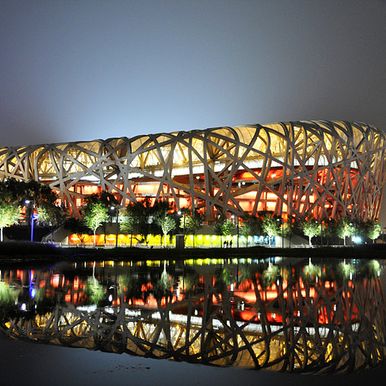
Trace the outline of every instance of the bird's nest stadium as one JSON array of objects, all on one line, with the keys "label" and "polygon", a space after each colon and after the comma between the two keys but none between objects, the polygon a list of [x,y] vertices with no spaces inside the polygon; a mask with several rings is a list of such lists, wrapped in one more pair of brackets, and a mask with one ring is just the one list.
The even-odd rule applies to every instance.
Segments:
[{"label": "bird's nest stadium", "polygon": [[364,123],[339,121],[298,121],[279,123],[210,128],[205,130],[185,131],[79,142],[0,148],[0,179],[11,178],[22,180],[34,180],[47,184],[59,194],[60,200],[74,215],[78,214],[85,196],[105,190],[115,195],[123,205],[146,198],[153,200],[168,200],[175,209],[188,208],[198,211],[205,215],[207,222],[215,218],[219,213],[240,216],[245,213],[256,215],[260,212],[270,212],[285,219],[299,218],[336,219],[345,216],[366,220],[375,220],[379,216],[383,185],[385,181],[385,160],[386,138],[384,132]]}]

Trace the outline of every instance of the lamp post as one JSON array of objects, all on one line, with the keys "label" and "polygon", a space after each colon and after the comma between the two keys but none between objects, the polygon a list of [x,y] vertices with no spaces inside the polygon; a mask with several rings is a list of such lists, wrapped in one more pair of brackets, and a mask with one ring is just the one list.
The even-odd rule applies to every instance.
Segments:
[{"label": "lamp post", "polygon": [[185,236],[185,225],[186,227],[185,220],[185,211],[183,212],[180,210],[177,212],[180,217],[182,213],[183,217],[183,232]]},{"label": "lamp post", "polygon": [[38,218],[38,214],[34,214],[34,204],[32,200],[26,199],[24,202],[27,210],[26,211],[26,215],[29,216],[30,232],[30,241],[33,242],[34,240],[34,220]]},{"label": "lamp post", "polygon": [[119,207],[117,206],[112,205],[111,207],[110,205],[111,221],[112,223],[112,218],[115,213],[116,217],[116,224],[115,241],[115,248],[119,247],[118,246],[119,225],[118,221],[119,213]]}]

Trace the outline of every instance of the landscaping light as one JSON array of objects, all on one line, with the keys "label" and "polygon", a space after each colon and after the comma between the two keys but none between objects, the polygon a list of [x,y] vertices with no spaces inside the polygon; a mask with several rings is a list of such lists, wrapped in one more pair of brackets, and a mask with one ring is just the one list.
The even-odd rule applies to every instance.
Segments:
[{"label": "landscaping light", "polygon": [[352,240],[355,244],[362,244],[363,242],[362,238],[359,236],[354,236],[353,235]]}]

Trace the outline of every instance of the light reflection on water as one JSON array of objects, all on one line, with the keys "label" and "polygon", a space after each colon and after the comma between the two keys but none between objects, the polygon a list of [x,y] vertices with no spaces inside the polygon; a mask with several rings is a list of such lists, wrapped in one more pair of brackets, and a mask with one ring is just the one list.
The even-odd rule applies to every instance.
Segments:
[{"label": "light reflection on water", "polygon": [[336,260],[332,259],[310,260],[271,258],[258,260],[249,259],[239,260],[205,259],[174,262],[159,261],[121,262],[108,261],[64,264],[42,269],[1,269],[0,274],[0,327],[5,334],[21,339],[158,358],[164,358],[222,366],[233,366],[295,372],[340,372],[375,366],[383,362],[385,353],[385,317],[383,261]]}]

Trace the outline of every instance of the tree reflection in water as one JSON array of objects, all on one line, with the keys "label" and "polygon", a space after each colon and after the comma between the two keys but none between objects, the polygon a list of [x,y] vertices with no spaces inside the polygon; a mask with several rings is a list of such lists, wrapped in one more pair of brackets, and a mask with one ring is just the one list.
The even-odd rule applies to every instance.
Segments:
[{"label": "tree reflection in water", "polygon": [[377,260],[359,264],[357,260],[340,262],[331,260],[326,263],[302,263],[298,260],[282,261],[278,264],[260,260],[250,264],[216,264],[205,266],[190,266],[180,263],[166,267],[166,262],[150,268],[130,263],[93,263],[93,270],[85,263],[82,268],[61,270],[2,270],[0,285],[0,314],[2,331],[13,337],[41,342],[160,358],[166,358],[222,366],[237,366],[295,372],[341,372],[376,366],[385,359],[385,308],[382,286],[381,266]]}]

